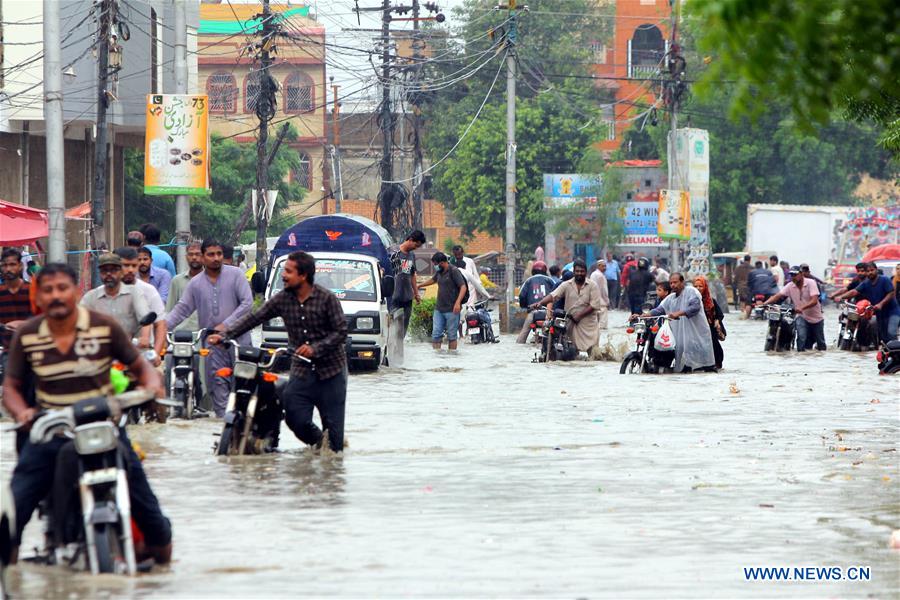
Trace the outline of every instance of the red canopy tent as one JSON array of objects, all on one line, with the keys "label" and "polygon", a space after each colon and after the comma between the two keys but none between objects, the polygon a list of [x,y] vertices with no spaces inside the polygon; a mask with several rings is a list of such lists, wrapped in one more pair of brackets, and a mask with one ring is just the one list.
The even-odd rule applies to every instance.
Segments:
[{"label": "red canopy tent", "polygon": [[27,207],[22,205],[0,200],[0,245],[15,246],[29,244],[41,238],[47,237],[49,233],[48,211]]},{"label": "red canopy tent", "polygon": [[884,244],[875,247],[868,251],[863,257],[863,262],[888,261],[900,260],[900,244]]}]

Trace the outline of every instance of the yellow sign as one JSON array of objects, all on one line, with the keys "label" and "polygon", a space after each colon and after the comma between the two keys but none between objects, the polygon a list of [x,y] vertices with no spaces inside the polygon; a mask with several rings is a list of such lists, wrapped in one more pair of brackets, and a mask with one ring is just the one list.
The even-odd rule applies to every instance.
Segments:
[{"label": "yellow sign", "polygon": [[148,195],[206,195],[209,191],[209,155],[208,100],[206,95],[187,95],[156,94],[147,96],[145,147],[144,193]]},{"label": "yellow sign", "polygon": [[691,229],[690,197],[688,191],[662,189],[659,193],[658,218],[658,237],[662,239],[671,239],[686,240],[690,239]]}]

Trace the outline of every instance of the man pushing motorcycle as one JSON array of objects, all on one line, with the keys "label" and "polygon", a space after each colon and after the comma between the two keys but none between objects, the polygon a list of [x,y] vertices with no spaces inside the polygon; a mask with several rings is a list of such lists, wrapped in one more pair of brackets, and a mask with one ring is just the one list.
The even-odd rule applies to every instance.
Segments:
[{"label": "man pushing motorcycle", "polygon": [[550,304],[556,300],[563,299],[565,303],[564,307],[573,324],[570,335],[573,342],[579,351],[590,353],[591,349],[599,343],[599,327],[596,313],[603,307],[601,293],[596,283],[587,279],[587,270],[586,263],[580,259],[576,259],[573,263],[573,269],[574,277],[570,280],[560,284],[557,288],[538,302],[529,307],[533,309]]},{"label": "man pushing motorcycle", "polygon": [[[111,395],[110,367],[114,359],[123,363],[137,376],[140,386],[161,395],[162,387],[160,376],[140,354],[113,318],[78,305],[78,274],[66,264],[50,263],[37,274],[37,303],[44,313],[26,322],[19,328],[10,348],[8,366],[3,389],[3,406],[18,424],[28,428],[41,410],[63,408],[85,399]],[[28,440],[22,449],[10,483],[15,508],[16,530],[12,536],[0,536],[5,541],[18,545],[25,526],[38,503],[47,496],[53,483],[57,456],[69,438],[60,436],[47,443],[35,444]],[[137,549],[138,559],[152,558],[159,563],[170,562],[172,548],[170,522],[163,514],[124,429],[119,429],[119,438],[125,449],[132,515],[143,535],[147,546]],[[29,406],[24,394],[24,382],[34,381],[37,406]],[[3,556],[12,555],[14,561],[16,552],[4,549]]]}]

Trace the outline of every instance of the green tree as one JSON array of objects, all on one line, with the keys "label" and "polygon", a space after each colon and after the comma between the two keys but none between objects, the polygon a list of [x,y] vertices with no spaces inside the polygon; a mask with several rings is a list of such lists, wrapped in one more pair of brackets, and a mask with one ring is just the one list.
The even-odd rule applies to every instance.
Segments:
[{"label": "green tree", "polygon": [[[594,89],[589,77],[589,41],[608,38],[613,22],[598,12],[597,3],[590,0],[570,0],[562,16],[557,3],[541,0],[529,4],[534,14],[520,11],[517,48],[519,78],[516,113],[517,240],[522,247],[542,243],[544,232],[543,173],[576,172],[578,163],[593,142],[600,139],[598,108],[604,97]],[[459,32],[434,52],[442,58],[429,66],[425,78],[436,87],[447,80],[455,83],[427,96],[430,104],[424,111],[427,118],[426,147],[432,162],[449,157],[434,170],[436,197],[454,212],[467,235],[479,229],[501,236],[505,225],[506,103],[503,91],[505,46],[502,40],[509,29],[506,12],[489,12],[494,4],[485,0],[467,0],[458,12],[464,23]],[[487,63],[473,74],[474,66]],[[472,122],[483,102],[484,108]],[[464,133],[466,137],[453,149]],[[493,27],[493,36],[485,35]],[[460,38],[469,42],[457,43]]]},{"label": "green tree", "polygon": [[881,144],[900,157],[900,5],[894,0],[698,0],[687,3],[689,23],[703,23],[697,29],[699,50],[709,53],[710,67],[705,82],[707,89],[716,85],[718,80],[737,80],[732,100],[732,114],[758,115],[768,111],[770,100],[777,98],[787,102],[796,120],[803,126],[827,123],[838,111],[856,120],[872,120],[882,128]]},{"label": "green tree", "polygon": [[[223,241],[231,238],[249,200],[250,192],[256,186],[256,148],[254,144],[239,143],[213,134],[211,138],[211,194],[191,198],[191,221],[193,234],[198,237],[214,237]],[[131,230],[146,222],[154,222],[161,228],[165,239],[174,238],[175,228],[174,218],[175,208],[174,196],[147,196],[143,194],[143,178],[144,154],[142,150],[131,149],[126,152],[125,165],[125,183],[126,229]],[[269,181],[277,184],[279,194],[274,213],[269,225],[269,235],[277,235],[290,224],[291,218],[284,210],[287,206],[302,201],[305,190],[298,184],[285,181],[290,170],[300,166],[300,154],[286,144],[297,137],[296,131],[291,128],[269,169]],[[251,243],[256,239],[252,219],[238,241],[242,243]]]}]

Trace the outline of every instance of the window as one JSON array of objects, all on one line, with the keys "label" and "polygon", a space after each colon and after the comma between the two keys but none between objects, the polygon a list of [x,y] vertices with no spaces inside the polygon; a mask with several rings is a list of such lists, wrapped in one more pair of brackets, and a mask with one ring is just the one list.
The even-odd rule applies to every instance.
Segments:
[{"label": "window", "polygon": [[300,163],[298,167],[292,170],[292,180],[310,191],[312,188],[312,174],[311,161],[310,156],[304,153],[300,153]]},{"label": "window", "polygon": [[303,72],[295,71],[286,77],[284,87],[284,100],[285,112],[309,112],[314,110],[313,80]]},{"label": "window", "polygon": [[258,73],[254,72],[246,77],[244,83],[244,95],[245,99],[244,104],[244,111],[250,113],[255,113],[257,104],[261,89],[259,75]]},{"label": "window", "polygon": [[637,27],[632,38],[628,43],[628,76],[636,78],[651,78],[657,75],[666,51],[666,43],[660,30],[652,24],[644,24]]},{"label": "window", "polygon": [[207,80],[206,89],[208,97],[210,111],[226,113],[235,111],[235,102],[237,95],[237,88],[234,76],[226,72],[216,72],[209,76]]},{"label": "window", "polygon": [[652,183],[652,180],[650,179],[646,179],[645,182],[645,187],[651,187]]}]

